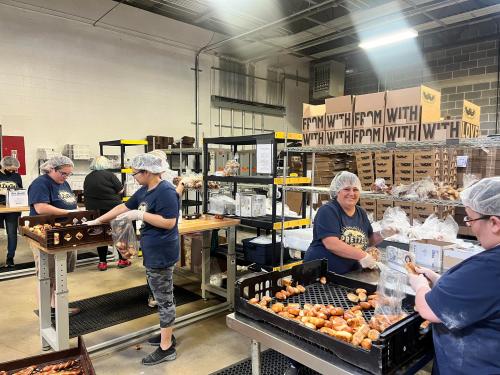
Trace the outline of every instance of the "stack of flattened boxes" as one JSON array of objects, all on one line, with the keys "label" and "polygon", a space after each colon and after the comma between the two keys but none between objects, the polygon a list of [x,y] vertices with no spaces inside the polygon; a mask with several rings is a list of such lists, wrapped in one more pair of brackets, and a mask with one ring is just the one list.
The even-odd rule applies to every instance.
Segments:
[{"label": "stack of flattened boxes", "polygon": [[405,151],[396,151],[394,154],[395,170],[394,185],[406,185],[410,184],[414,182],[414,153]]},{"label": "stack of flattened boxes", "polygon": [[439,182],[441,178],[442,153],[441,153],[440,149],[435,148],[427,150],[417,151],[414,154],[414,181],[419,181],[430,177],[434,182]]},{"label": "stack of flattened boxes", "polygon": [[385,180],[386,185],[393,185],[394,181],[393,164],[394,166],[394,155],[392,151],[387,151],[385,152],[375,152],[375,179],[382,178]]},{"label": "stack of flattened boxes", "polygon": [[371,186],[375,179],[375,174],[373,152],[359,152],[355,153],[357,170],[357,174],[361,182],[362,188],[365,191],[371,191]]},{"label": "stack of flattened boxes", "polygon": [[325,100],[326,113],[325,118],[325,143],[328,145],[341,145],[352,144],[353,114],[354,97],[349,95],[334,98],[330,98]]},{"label": "stack of flattened boxes", "polygon": [[377,220],[377,201],[374,199],[361,198],[359,202],[360,206],[368,213],[366,214],[370,214],[374,220]]},{"label": "stack of flattened boxes", "polygon": [[303,106],[302,132],[303,134],[303,146],[309,146],[313,147],[325,145],[325,105],[312,105],[304,103]]},{"label": "stack of flattened boxes", "polygon": [[365,144],[380,144],[384,142],[383,135],[385,100],[385,92],[378,92],[380,93],[375,93],[360,95],[356,96],[354,104],[354,115],[352,139],[354,145]]},{"label": "stack of flattened boxes", "polygon": [[386,100],[384,131],[384,142],[413,142],[419,140],[420,125],[424,122],[439,121],[440,117],[441,100],[441,96],[440,92],[425,86],[418,86],[416,87],[387,91]]}]

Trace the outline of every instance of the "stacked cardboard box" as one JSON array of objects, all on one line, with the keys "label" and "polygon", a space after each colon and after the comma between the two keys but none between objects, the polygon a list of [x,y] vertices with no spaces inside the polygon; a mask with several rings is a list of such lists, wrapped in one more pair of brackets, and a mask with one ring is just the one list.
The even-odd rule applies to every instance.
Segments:
[{"label": "stacked cardboard box", "polygon": [[375,152],[375,178],[383,178],[386,184],[391,185],[394,183],[393,165],[394,165],[394,155],[392,151],[386,152]]},{"label": "stacked cardboard box", "polygon": [[441,178],[441,153],[439,149],[431,149],[424,151],[419,151],[414,153],[414,181],[419,181],[431,177],[434,182],[439,182]]},{"label": "stacked cardboard box", "polygon": [[312,105],[304,103],[303,106],[302,133],[303,131],[303,146],[320,146],[325,144],[325,105]]},{"label": "stacked cardboard box", "polygon": [[443,149],[441,152],[441,163],[440,182],[444,183],[456,188],[457,186],[457,151],[454,149]]},{"label": "stacked cardboard box", "polygon": [[413,207],[413,220],[417,220],[421,223],[423,223],[427,218],[429,216],[436,213],[436,207],[431,204],[425,204],[415,203]]},{"label": "stacked cardboard box", "polygon": [[380,199],[376,200],[376,220],[382,220],[385,212],[387,208],[395,206],[394,205],[394,201],[390,200],[389,200]]},{"label": "stacked cardboard box", "polygon": [[353,113],[354,97],[349,95],[340,97],[332,98],[325,100],[326,113],[325,118],[325,143],[328,145],[335,145],[352,144]]},{"label": "stacked cardboard box", "polygon": [[384,142],[383,135],[385,100],[385,92],[378,93],[374,93],[356,96],[354,107],[353,136],[352,135],[353,144],[379,144]]},{"label": "stacked cardboard box", "polygon": [[375,219],[376,221],[377,215],[377,201],[373,199],[369,199],[361,198],[359,202],[360,205],[367,213],[372,215],[373,219]]},{"label": "stacked cardboard box", "polygon": [[405,184],[403,185],[411,184],[414,180],[414,152],[406,152],[396,151],[394,154],[395,174],[394,179],[394,184],[396,185]]},{"label": "stacked cardboard box", "polygon": [[369,191],[373,182],[374,182],[375,178],[374,160],[372,152],[361,152],[355,154],[356,159],[357,173],[362,185],[363,190]]},{"label": "stacked cardboard box", "polygon": [[418,141],[421,122],[439,121],[440,117],[440,101],[441,96],[440,92],[429,88],[425,86],[419,86],[398,90],[392,90],[387,92],[386,101],[384,129],[384,142],[407,142]]}]

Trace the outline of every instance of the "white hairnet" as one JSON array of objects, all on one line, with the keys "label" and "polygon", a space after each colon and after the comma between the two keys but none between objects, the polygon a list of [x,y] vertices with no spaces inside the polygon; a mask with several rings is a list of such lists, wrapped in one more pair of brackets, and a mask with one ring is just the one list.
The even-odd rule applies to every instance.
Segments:
[{"label": "white hairnet", "polygon": [[148,171],[152,173],[159,174],[163,172],[167,169],[167,165],[165,160],[157,156],[147,153],[145,154],[141,154],[134,157],[131,163],[131,167],[137,170],[143,170]]},{"label": "white hairnet", "polygon": [[489,215],[500,216],[500,176],[495,176],[497,177],[485,178],[480,180],[467,188],[460,193],[460,195],[463,205],[483,215]]},{"label": "white hairnet", "polygon": [[20,167],[20,163],[17,158],[10,156],[4,156],[0,162],[1,167],[3,168],[7,168],[12,167],[17,169]]},{"label": "white hairnet", "polygon": [[97,157],[93,159],[90,165],[90,169],[93,170],[102,170],[109,169],[110,167],[110,163],[109,159],[104,156],[97,156]]},{"label": "white hairnet", "polygon": [[167,156],[165,152],[159,149],[155,149],[157,150],[154,150],[147,153],[158,157],[165,161],[166,165],[166,170],[170,168],[167,160]]},{"label": "white hairnet", "polygon": [[48,173],[52,170],[64,165],[68,165],[72,167],[74,167],[74,163],[71,159],[67,157],[62,155],[58,155],[51,158],[45,162],[40,166],[41,171],[45,173]]},{"label": "white hairnet", "polygon": [[344,188],[349,187],[357,187],[361,192],[361,183],[358,177],[354,174],[350,172],[346,171],[342,171],[337,173],[333,179],[330,186],[330,197],[335,198],[338,192]]}]

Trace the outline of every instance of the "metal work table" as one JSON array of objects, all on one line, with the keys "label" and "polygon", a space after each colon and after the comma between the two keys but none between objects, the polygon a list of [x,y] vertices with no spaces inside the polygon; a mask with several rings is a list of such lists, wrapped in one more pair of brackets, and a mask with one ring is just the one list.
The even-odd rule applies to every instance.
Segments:
[{"label": "metal work table", "polygon": [[[88,244],[76,247],[70,247],[58,249],[47,249],[37,242],[28,238],[30,245],[39,252],[40,271],[38,275],[40,331],[41,342],[43,350],[53,349],[57,351],[69,349],[69,327],[68,304],[67,273],[67,253],[85,247],[91,247],[110,245],[110,242]],[[186,320],[195,321],[234,307],[234,289],[236,273],[235,244],[235,228],[241,222],[236,219],[216,219],[212,216],[207,215],[195,220],[183,221],[178,225],[179,235],[203,232],[205,237],[209,236],[209,231],[216,229],[228,229],[227,280],[227,291],[221,288],[210,285],[210,241],[205,241],[202,251],[202,281],[201,285],[202,297],[206,298],[206,291],[225,297],[227,301],[222,304],[197,311],[196,314],[192,314],[186,319],[178,319],[186,325]],[[49,254],[55,256],[55,328],[52,327],[50,305],[50,279],[48,263]],[[101,344],[93,348],[93,351],[102,350],[129,340],[129,336],[125,336]],[[155,326],[139,332],[144,336],[156,331],[159,327]],[[138,338],[136,333],[133,338]]]}]

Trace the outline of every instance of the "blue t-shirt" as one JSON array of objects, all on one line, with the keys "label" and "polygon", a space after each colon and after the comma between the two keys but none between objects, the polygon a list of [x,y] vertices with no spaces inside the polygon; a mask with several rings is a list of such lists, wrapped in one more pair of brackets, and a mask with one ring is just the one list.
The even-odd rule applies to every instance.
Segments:
[{"label": "blue t-shirt", "polygon": [[46,203],[58,208],[68,210],[77,209],[77,200],[70,187],[66,181],[61,184],[56,183],[47,173],[36,178],[31,184],[28,189],[28,197],[30,209],[30,215],[33,216],[38,215],[34,207],[34,204],[39,203]]},{"label": "blue t-shirt", "polygon": [[155,188],[149,191],[147,187],[141,187],[125,204],[130,210],[137,209],[153,214],[161,215],[163,218],[170,219],[176,218],[176,225],[171,229],[159,228],[145,222],[141,225],[141,248],[143,252],[143,263],[146,268],[164,268],[172,266],[178,261],[180,252],[177,222],[179,211],[179,201],[174,186],[170,183],[162,180]]},{"label": "blue t-shirt", "polygon": [[348,216],[335,199],[333,199],[319,208],[314,220],[313,233],[313,240],[305,255],[304,260],[308,261],[327,258],[329,271],[339,274],[344,274],[359,268],[359,261],[352,259],[344,258],[334,254],[323,246],[322,239],[333,236],[339,238],[347,244],[365,251],[368,246],[370,236],[374,233],[365,211],[360,207],[356,205],[354,216]]},{"label": "blue t-shirt", "polygon": [[434,313],[443,323],[433,324],[433,336],[436,358],[433,373],[442,374],[500,374],[500,244],[491,249],[484,251],[465,260],[451,269],[441,277],[431,291],[426,294],[425,298],[429,306]]}]

